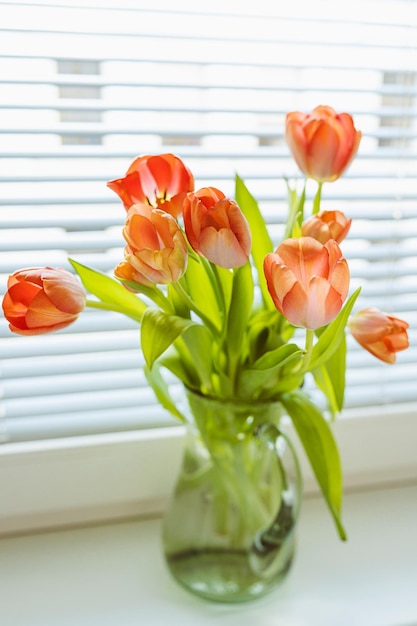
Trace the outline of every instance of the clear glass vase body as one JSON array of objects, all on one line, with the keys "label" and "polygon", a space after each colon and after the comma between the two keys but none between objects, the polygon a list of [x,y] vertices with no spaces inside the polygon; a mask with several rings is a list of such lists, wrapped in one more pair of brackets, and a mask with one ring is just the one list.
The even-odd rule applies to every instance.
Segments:
[{"label": "clear glass vase body", "polygon": [[301,481],[297,460],[289,441],[279,428],[282,411],[280,403],[229,403],[188,392],[189,416],[182,464],[173,495],[164,519],[163,530],[164,553],[168,567],[177,581],[190,591],[204,598],[221,602],[240,602],[253,599],[264,594],[280,582],[289,569],[293,558],[295,542],[295,529],[301,497]]}]

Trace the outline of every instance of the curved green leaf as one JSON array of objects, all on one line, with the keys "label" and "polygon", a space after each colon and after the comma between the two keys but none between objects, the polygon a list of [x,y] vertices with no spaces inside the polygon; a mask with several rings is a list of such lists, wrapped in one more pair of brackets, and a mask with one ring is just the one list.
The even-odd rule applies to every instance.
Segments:
[{"label": "curved green leaf", "polygon": [[213,337],[207,327],[199,324],[195,324],[187,328],[187,332],[183,335],[182,339],[190,357],[190,361],[193,365],[188,369],[192,369],[195,373],[193,385],[197,384],[199,388],[203,387],[206,393],[214,394],[214,390],[212,387],[212,365]]},{"label": "curved green leaf", "polygon": [[171,413],[175,417],[182,421],[186,421],[184,415],[178,410],[176,401],[174,401],[169,392],[169,388],[160,373],[159,367],[156,366],[150,369],[145,365],[144,371],[147,381],[152,388],[158,401],[162,407]]},{"label": "curved green leaf", "polygon": [[338,315],[321,333],[317,342],[313,348],[308,370],[311,371],[319,367],[327,361],[328,361],[338,348],[345,335],[345,328],[349,317],[356,300],[360,292],[359,287],[350,297],[341,311]]},{"label": "curved green leaf", "polygon": [[151,369],[153,364],[158,357],[186,330],[191,326],[196,325],[193,321],[176,316],[167,314],[155,308],[147,308],[142,318],[141,329],[141,343],[142,349],[147,366]]},{"label": "curved green leaf", "polygon": [[277,367],[281,367],[294,357],[302,354],[302,350],[295,344],[285,344],[264,354],[253,364],[251,369],[261,370],[265,371]]},{"label": "curved green leaf", "polygon": [[298,373],[288,373],[282,374],[280,370],[294,361],[294,364],[302,359],[302,351],[294,344],[286,344],[266,354],[262,357],[250,368],[243,371],[240,377],[240,393],[246,397],[254,397],[268,399],[271,395],[275,396],[280,393],[299,387],[302,383],[303,377]]},{"label": "curved green leaf", "polygon": [[245,265],[236,269],[233,275],[233,284],[227,323],[227,335],[226,340],[229,354],[240,356],[242,349],[242,338],[248,326],[248,322],[252,308],[254,287],[251,268],[251,264],[247,263]]},{"label": "curved green leaf", "polygon": [[[100,302],[96,304],[100,308],[122,313],[132,318],[136,321],[140,322],[144,313],[147,309],[147,305],[139,299],[136,295],[129,291],[117,281],[103,273],[83,265],[69,258],[70,263],[79,276],[84,286],[88,292],[96,296]],[[95,306],[95,303],[90,302],[88,306]]]},{"label": "curved green leaf", "polygon": [[273,250],[273,245],[271,240],[263,217],[260,211],[259,206],[256,200],[248,190],[243,180],[236,174],[235,181],[235,198],[237,203],[248,221],[252,237],[252,255],[257,272],[260,287],[263,299],[267,307],[274,308],[273,302],[268,291],[263,268],[264,260],[265,256]]},{"label": "curved green leaf", "polygon": [[282,402],[293,423],[310,463],[325,500],[332,515],[341,539],[346,540],[347,536],[341,521],[342,493],[342,469],[337,445],[330,427],[319,410],[304,392],[299,390],[292,393],[282,395]]},{"label": "curved green leaf", "polygon": [[316,369],[312,371],[315,381],[318,387],[325,395],[327,399],[329,407],[333,417],[342,410],[344,403],[345,380],[346,360],[346,337],[344,334],[337,349],[327,361]]},{"label": "curved green leaf", "polygon": [[190,255],[188,264],[187,271],[182,280],[186,285],[186,290],[192,301],[199,309],[203,310],[205,315],[210,319],[214,326],[220,330],[222,322],[220,316],[222,308],[219,302],[219,296],[216,291],[214,278],[210,273],[210,266],[203,260]]}]

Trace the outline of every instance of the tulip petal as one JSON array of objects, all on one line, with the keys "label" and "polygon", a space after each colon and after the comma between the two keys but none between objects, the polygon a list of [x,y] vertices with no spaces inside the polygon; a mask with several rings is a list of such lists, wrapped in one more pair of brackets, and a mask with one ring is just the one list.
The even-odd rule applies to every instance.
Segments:
[{"label": "tulip petal", "polygon": [[113,180],[108,182],[107,186],[118,194],[122,201],[126,210],[128,210],[133,204],[146,201],[146,193],[143,191],[140,179],[137,172],[134,171],[122,178]]},{"label": "tulip petal", "polygon": [[[274,253],[271,253],[265,258],[264,269],[269,290],[273,298],[275,305],[279,308],[280,312],[284,314],[282,307],[283,300],[297,282],[297,279],[293,271],[281,263],[279,256]],[[303,292],[305,296],[305,291],[303,288]],[[301,307],[297,305],[299,309]]]},{"label": "tulip petal", "polygon": [[26,315],[26,322],[27,328],[51,327],[57,325],[55,324],[69,323],[75,320],[76,313],[69,313],[58,309],[46,294],[44,291],[40,291],[32,301]]},{"label": "tulip petal", "polygon": [[327,276],[329,264],[328,261],[328,255],[323,245],[311,237],[303,237],[299,238],[293,238],[285,240],[277,249],[276,252],[283,264],[289,266],[296,277],[304,286],[307,290],[309,280],[312,275]]},{"label": "tulip petal", "polygon": [[332,174],[339,149],[340,138],[333,124],[325,123],[319,124],[309,146],[308,153],[308,170],[314,173],[314,177],[319,180],[330,180],[339,176],[336,173]]},{"label": "tulip petal", "polygon": [[396,360],[396,354],[389,349],[385,342],[386,341],[381,340],[370,344],[369,343],[364,346],[368,352],[382,361],[390,364],[394,364]]},{"label": "tulip petal", "polygon": [[[352,117],[346,113],[342,113],[338,115],[338,121],[340,125],[342,138],[339,148],[339,153],[337,156],[337,168],[342,171],[342,170],[346,169],[354,157],[358,149],[361,138],[361,132],[355,130]],[[350,140],[343,141],[343,137],[350,138]]]},{"label": "tulip petal", "polygon": [[294,117],[288,120],[286,126],[286,141],[297,165],[302,172],[308,172],[307,149],[307,143],[305,135],[299,120]]},{"label": "tulip petal", "polygon": [[[73,276],[59,275],[60,276],[45,277],[43,280],[43,287],[46,294],[55,308],[64,313],[71,315],[78,315],[83,309],[85,305],[85,293],[81,285]],[[36,301],[36,297],[32,302],[30,309]]]},{"label": "tulip petal", "polygon": [[228,229],[222,229],[218,231],[215,228],[211,227],[205,229],[201,234],[199,245],[202,255],[212,262],[224,268],[233,268],[242,266],[247,262],[248,258],[242,249],[234,233]]},{"label": "tulip petal", "polygon": [[307,295],[301,284],[299,282],[295,282],[282,301],[281,310],[282,313],[294,327],[307,327]]}]

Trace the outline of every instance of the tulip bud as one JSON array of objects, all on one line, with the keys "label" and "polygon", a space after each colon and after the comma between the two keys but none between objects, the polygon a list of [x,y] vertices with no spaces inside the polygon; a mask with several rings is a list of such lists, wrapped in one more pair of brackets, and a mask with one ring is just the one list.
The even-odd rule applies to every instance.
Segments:
[{"label": "tulip bud", "polygon": [[123,264],[116,269],[117,276],[148,286],[157,284],[165,284],[178,281],[186,271],[188,258],[188,252],[187,243],[183,233],[176,221],[171,215],[159,209],[154,209],[148,205],[142,204],[132,205],[128,212],[123,234],[127,244],[125,248],[125,261],[132,267],[131,271]]},{"label": "tulip bud", "polygon": [[344,213],[340,211],[323,211],[314,215],[313,215],[302,224],[301,231],[303,236],[309,236],[324,244],[330,239],[334,239],[337,243],[341,243],[346,236],[350,228],[352,220],[351,219],[347,219]]},{"label": "tulip bud", "polygon": [[133,204],[144,203],[156,208],[161,208],[175,217],[181,214],[183,201],[186,194],[194,189],[194,179],[191,172],[177,156],[170,154],[163,154],[155,156],[146,155],[139,157],[134,160],[123,178],[108,181],[107,186],[118,194],[127,211]]},{"label": "tulip bud", "polygon": [[348,324],[350,331],[355,339],[362,347],[381,360],[387,363],[393,364],[396,360],[396,352],[407,349],[409,345],[407,330],[409,326],[407,322],[387,314],[373,307],[369,307],[362,310],[351,317]]},{"label": "tulip bud", "polygon": [[9,323],[10,330],[15,333],[25,335],[31,335],[44,334],[62,329],[74,322],[85,306],[86,300],[86,294],[79,280],[72,274],[65,269],[45,267],[46,268],[29,268],[16,271],[9,277],[7,290],[2,303],[4,314]]},{"label": "tulip bud", "polygon": [[251,236],[247,220],[236,203],[226,197],[222,192],[215,188],[210,187],[201,189],[194,193],[189,193],[184,201],[183,212],[185,230],[190,244],[196,252],[218,266],[231,269],[245,265],[248,260],[251,248]]},{"label": "tulip bud", "polygon": [[286,139],[293,156],[298,166],[304,175],[321,183],[334,181],[341,176],[354,157],[358,149],[361,138],[361,132],[355,129],[352,117],[346,113],[337,114],[330,106],[318,106],[309,114],[298,112],[288,113],[286,119]]},{"label": "tulip bud", "polygon": [[286,239],[274,252],[267,255],[264,262],[264,268],[268,289],[278,311],[287,318],[289,322],[295,326],[314,330],[327,324],[335,318],[341,309],[348,293],[350,276],[347,263],[338,245],[334,240],[330,240],[324,245],[310,237]]}]

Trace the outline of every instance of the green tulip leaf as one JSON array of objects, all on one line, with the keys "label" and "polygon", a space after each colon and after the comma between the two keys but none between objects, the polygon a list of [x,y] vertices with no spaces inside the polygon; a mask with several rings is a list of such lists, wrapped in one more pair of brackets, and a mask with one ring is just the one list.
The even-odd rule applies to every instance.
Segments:
[{"label": "green tulip leaf", "polygon": [[219,315],[221,308],[221,304],[219,301],[219,296],[216,290],[215,283],[210,270],[205,260],[190,255],[188,263],[187,271],[182,281],[186,283],[186,290],[193,303],[204,312],[205,316],[211,320],[214,326],[220,330],[222,322]]},{"label": "green tulip leaf", "polygon": [[155,308],[147,308],[142,317],[141,330],[141,343],[142,349],[147,366],[151,369],[154,362],[167,348],[191,326],[196,325],[193,321],[176,316],[167,314]]},{"label": "green tulip leaf", "polygon": [[152,372],[157,365],[163,367],[168,370],[186,386],[191,387],[195,386],[195,382],[193,379],[188,367],[188,363],[185,363],[183,358],[174,351],[168,351],[160,357],[157,362],[153,364]]},{"label": "green tulip leaf", "polygon": [[343,335],[341,342],[337,349],[327,361],[316,369],[312,371],[313,376],[318,388],[323,392],[327,399],[329,408],[333,417],[342,410],[344,403],[345,380],[346,362],[346,356],[347,348],[345,335]]},{"label": "green tulip leaf", "polygon": [[161,375],[159,368],[156,363],[152,370],[145,365],[144,368],[144,373],[149,384],[153,390],[158,401],[164,409],[168,411],[175,417],[182,421],[186,421],[184,415],[177,409],[177,404],[170,395],[168,386]]},{"label": "green tulip leaf", "polygon": [[303,352],[294,344],[287,344],[267,353],[259,359],[255,363],[252,367],[243,371],[240,378],[240,392],[247,397],[253,396],[260,398],[266,398],[271,396],[271,393],[275,396],[280,393],[299,387],[303,379],[302,375],[295,373],[285,372],[285,376],[282,370],[288,365],[293,363],[301,362]]},{"label": "green tulip leaf", "polygon": [[99,302],[88,302],[88,306],[95,307],[122,313],[132,318],[136,321],[140,322],[144,313],[147,309],[147,305],[139,299],[136,295],[129,291],[121,284],[116,280],[101,272],[88,267],[81,264],[72,259],[68,259],[79,276],[83,284],[87,291],[98,298]]},{"label": "green tulip leaf", "polygon": [[267,287],[266,279],[264,274],[263,265],[265,256],[273,250],[273,245],[271,240],[263,217],[261,213],[257,202],[247,188],[243,180],[236,174],[235,181],[235,198],[237,203],[248,221],[252,237],[252,255],[258,276],[259,284],[264,302],[267,307],[273,308],[274,306]]},{"label": "green tulip leaf", "polygon": [[245,265],[236,269],[233,275],[233,284],[227,324],[227,346],[228,352],[237,358],[241,355],[243,338],[248,326],[248,322],[252,308],[254,287],[250,263],[246,263]]},{"label": "green tulip leaf", "polygon": [[319,410],[304,392],[298,390],[282,396],[282,402],[293,423],[310,463],[325,500],[331,513],[341,539],[346,540],[347,536],[341,521],[342,493],[342,471],[340,458],[337,445],[330,427]]},{"label": "green tulip leaf", "polygon": [[182,339],[190,356],[188,370],[195,372],[192,383],[190,382],[187,386],[199,386],[201,383],[205,388],[206,392],[213,394],[211,375],[212,377],[212,362],[213,340],[212,335],[205,325],[195,324],[186,328],[187,332],[183,335]]},{"label": "green tulip leaf", "polygon": [[272,369],[277,367],[281,367],[296,356],[302,354],[302,350],[295,344],[284,344],[276,349],[265,353],[253,364],[252,369],[262,370],[263,371]]},{"label": "green tulip leaf", "polygon": [[332,355],[336,352],[345,335],[345,328],[349,317],[356,300],[360,292],[360,287],[351,295],[338,315],[320,334],[319,338],[312,351],[311,359],[309,362],[309,371],[312,371],[328,361]]}]

